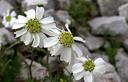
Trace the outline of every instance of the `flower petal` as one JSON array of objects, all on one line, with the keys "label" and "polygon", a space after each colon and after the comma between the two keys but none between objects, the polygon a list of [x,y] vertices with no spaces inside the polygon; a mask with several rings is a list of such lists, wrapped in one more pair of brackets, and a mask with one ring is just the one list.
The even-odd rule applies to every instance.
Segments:
[{"label": "flower petal", "polygon": [[27,32],[27,29],[24,28],[18,31],[14,32],[15,35],[16,33],[16,38],[21,36]]},{"label": "flower petal", "polygon": [[13,29],[17,29],[21,28],[25,26],[25,23],[15,23],[12,28]]},{"label": "flower petal", "polygon": [[78,37],[74,37],[74,40],[79,41],[85,43],[86,43],[86,41],[80,37],[76,36]]},{"label": "flower petal", "polygon": [[108,71],[108,67],[105,65],[99,65],[101,66],[96,66],[94,70],[93,71],[94,75],[97,75],[95,76],[100,75],[101,75],[105,73],[106,71],[107,69]]},{"label": "flower petal", "polygon": [[50,49],[51,56],[56,55],[56,56],[60,54],[61,53],[63,48],[62,47],[60,44],[57,44]]},{"label": "flower petal", "polygon": [[44,45],[43,40],[47,38],[47,36],[45,34],[41,33],[39,33],[40,41],[39,47],[42,48]]},{"label": "flower petal", "polygon": [[36,18],[40,20],[43,16],[44,14],[44,8],[42,7],[36,7]]},{"label": "flower petal", "polygon": [[38,47],[40,43],[40,38],[38,34],[33,34],[33,40],[34,38],[32,45],[34,47]]},{"label": "flower petal", "polygon": [[17,21],[15,22],[20,23],[25,23],[29,20],[27,18],[21,15],[19,15]]},{"label": "flower petal", "polygon": [[49,16],[50,17],[47,17],[41,20],[42,25],[43,24],[47,24],[55,22],[54,21],[53,17]]},{"label": "flower petal", "polygon": [[24,39],[25,37],[25,42],[24,40],[25,45],[27,45],[31,43],[32,41],[32,35],[28,32],[26,33]]},{"label": "flower petal", "polygon": [[93,76],[90,72],[88,75],[87,73],[84,77],[84,81],[87,82],[93,82],[94,77]]},{"label": "flower petal", "polygon": [[105,62],[102,58],[97,58],[94,62],[96,66],[102,65],[106,63]]},{"label": "flower petal", "polygon": [[11,28],[15,23],[16,22],[16,18],[11,18],[10,24]]},{"label": "flower petal", "polygon": [[83,63],[88,60],[86,59],[88,58],[83,57],[79,57],[78,59],[77,57],[77,60],[82,62]]},{"label": "flower petal", "polygon": [[48,24],[42,24],[42,28],[45,29],[49,30],[52,29],[57,29],[56,24],[54,23],[50,23]]},{"label": "flower petal", "polygon": [[28,18],[33,19],[31,18],[35,18],[35,10],[33,9],[29,9],[31,10],[25,11],[25,15],[26,14]]},{"label": "flower petal", "polygon": [[72,72],[74,73],[78,73],[84,70],[83,65],[82,67],[82,63],[77,63],[73,65],[72,68]]},{"label": "flower petal", "polygon": [[83,54],[81,50],[74,44],[72,46],[73,49],[76,53],[78,57],[81,57]]},{"label": "flower petal", "polygon": [[57,34],[51,30],[41,28],[43,29],[41,31],[46,34],[50,36],[57,36]]},{"label": "flower petal", "polygon": [[72,52],[71,54],[71,48],[63,48],[63,50],[61,54],[60,60],[64,61],[68,63],[72,62],[71,61],[71,56]]},{"label": "flower petal", "polygon": [[17,16],[16,15],[16,12],[14,11],[12,11],[10,15],[13,17]]},{"label": "flower petal", "polygon": [[52,29],[50,30],[58,35],[62,32],[59,31],[59,27],[58,29],[54,28],[56,29]]},{"label": "flower petal", "polygon": [[47,48],[52,46],[58,43],[58,37],[49,37],[51,38],[44,39],[44,47]]},{"label": "flower petal", "polygon": [[80,80],[84,75],[84,71],[81,71],[81,72],[73,74],[75,78],[75,80]]},{"label": "flower petal", "polygon": [[67,30],[67,31],[71,33],[70,28],[69,30],[69,25],[67,24],[65,24],[65,26]]},{"label": "flower petal", "polygon": [[24,42],[25,40],[25,36],[26,32],[25,34],[21,36],[20,40]]}]

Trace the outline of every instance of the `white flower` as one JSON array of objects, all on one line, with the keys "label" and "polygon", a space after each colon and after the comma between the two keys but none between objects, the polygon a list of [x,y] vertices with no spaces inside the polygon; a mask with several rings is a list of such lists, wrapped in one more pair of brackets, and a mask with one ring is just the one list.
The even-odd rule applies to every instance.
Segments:
[{"label": "white flower", "polygon": [[43,18],[44,12],[44,8],[42,7],[37,7],[36,10],[32,9],[25,12],[26,16],[27,17],[19,15],[17,20],[15,21],[17,22],[13,25],[13,29],[19,29],[19,31],[17,31],[13,34],[16,34],[16,37],[20,37],[21,36],[20,40],[21,38],[21,42],[22,40],[25,44],[26,45],[27,45],[31,43],[33,47],[43,47],[43,41],[46,37],[46,35],[44,34],[53,35],[55,34],[51,31],[49,30],[57,28],[55,22],[54,24],[54,19],[51,17],[49,17]]},{"label": "white flower", "polygon": [[7,12],[3,17],[3,18],[2,22],[5,27],[10,27],[15,23],[16,19],[15,16],[16,18],[16,13],[17,12],[13,11],[11,13],[9,9]]},{"label": "white flower", "polygon": [[50,37],[44,40],[44,48],[48,48],[52,56],[55,55],[55,56],[60,55],[61,55],[60,58],[61,60],[66,62],[70,64],[71,62],[72,57],[81,57],[83,55],[82,52],[77,46],[74,41],[75,40],[84,42],[84,40],[82,38],[78,37],[73,37],[72,33],[70,31],[66,25],[68,31],[56,31],[52,30],[56,33],[56,36]]},{"label": "white flower", "polygon": [[103,74],[107,71],[108,67],[106,66],[106,62],[101,58],[99,58],[94,61],[93,61],[90,59],[88,59],[84,57],[81,57],[76,59],[80,62],[75,64],[72,66],[72,71],[74,76],[76,80],[81,80],[79,79],[84,78],[84,82],[94,82],[94,76],[98,76],[97,77]]},{"label": "white flower", "polygon": [[48,2],[48,0],[24,0],[27,4],[28,5],[46,5]]}]

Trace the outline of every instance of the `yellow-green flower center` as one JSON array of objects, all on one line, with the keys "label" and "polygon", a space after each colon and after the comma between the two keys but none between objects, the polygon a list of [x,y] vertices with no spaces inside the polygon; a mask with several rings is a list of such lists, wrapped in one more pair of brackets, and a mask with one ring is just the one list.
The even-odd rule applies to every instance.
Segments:
[{"label": "yellow-green flower center", "polygon": [[85,71],[93,72],[92,71],[94,70],[95,66],[94,62],[90,59],[86,61],[83,65]]},{"label": "yellow-green flower center", "polygon": [[74,41],[72,34],[68,32],[61,32],[61,34],[59,36],[59,40],[60,44],[61,44],[65,47],[71,47]]},{"label": "yellow-green flower center", "polygon": [[28,20],[28,22],[26,24],[26,26],[29,32],[33,33],[37,33],[41,31],[41,24],[38,19],[32,19]]},{"label": "yellow-green flower center", "polygon": [[6,16],[6,21],[9,22],[11,21],[11,16]]}]

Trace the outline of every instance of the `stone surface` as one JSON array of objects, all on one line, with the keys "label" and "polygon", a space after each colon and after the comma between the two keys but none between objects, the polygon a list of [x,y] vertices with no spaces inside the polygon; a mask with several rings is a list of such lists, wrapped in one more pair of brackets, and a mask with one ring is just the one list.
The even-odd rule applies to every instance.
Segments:
[{"label": "stone surface", "polygon": [[108,56],[103,52],[98,52],[96,53],[92,53],[92,57],[93,59],[102,58],[107,62],[109,62]]},{"label": "stone surface", "polygon": [[124,40],[123,43],[124,46],[127,51],[128,51],[128,38]]},{"label": "stone surface", "polygon": [[123,35],[127,34],[128,30],[128,23],[127,25],[126,21],[124,17],[117,16],[113,16],[111,17],[98,17],[90,21],[89,20],[89,24],[91,27],[92,33],[94,34],[98,34],[102,35],[107,34],[114,36],[119,35]]},{"label": "stone surface", "polygon": [[44,5],[45,6],[48,2],[48,0],[25,0],[22,2],[26,2],[28,6],[33,5]]},{"label": "stone surface", "polygon": [[11,10],[13,8],[8,2],[4,0],[0,0],[0,16],[2,16],[6,14],[7,10]]},{"label": "stone surface", "polygon": [[114,68],[111,64],[107,63],[105,64],[106,66],[106,70],[105,74],[101,75],[103,76],[97,77],[98,76],[95,77],[96,81],[94,82],[121,82],[119,75],[117,74]]},{"label": "stone surface", "polygon": [[53,9],[47,9],[46,11],[45,9],[44,16],[44,17],[53,16],[55,16],[55,10]]},{"label": "stone surface", "polygon": [[100,8],[101,14],[105,16],[109,16],[117,14],[117,6],[119,5],[115,4],[115,1],[117,0],[98,0],[98,3]]},{"label": "stone surface", "polygon": [[[58,4],[57,0],[48,0],[48,4],[44,7],[47,9],[57,9],[57,7],[59,3]],[[57,4],[57,5],[56,6],[56,4]]]},{"label": "stone surface", "polygon": [[115,72],[111,73],[107,73],[102,76],[99,78],[97,78],[95,82],[121,82],[119,75]]},{"label": "stone surface", "polygon": [[118,12],[119,10],[119,15],[125,17],[128,21],[128,3],[126,4],[125,4],[119,7]]},{"label": "stone surface", "polygon": [[81,80],[74,80],[74,82],[84,82]]},{"label": "stone surface", "polygon": [[60,10],[56,12],[56,16],[59,21],[65,24],[67,23],[70,24],[71,22],[70,21],[70,17],[67,11],[61,10]]},{"label": "stone surface", "polygon": [[[31,67],[32,71],[32,75],[34,79],[35,78],[38,80],[42,78],[43,78],[48,75],[47,69],[40,64],[34,61],[32,65],[32,69]],[[20,77],[26,79],[30,76],[28,75],[29,73],[28,69],[25,63],[23,62],[22,64],[21,73]],[[31,61],[32,60],[27,59],[25,60],[28,65],[30,65]]]},{"label": "stone surface", "polygon": [[86,44],[89,49],[90,50],[94,50],[99,48],[103,45],[104,41],[103,39],[98,37],[93,36],[90,36],[86,37]]},{"label": "stone surface", "polygon": [[2,40],[2,45],[4,45],[8,43],[10,43],[14,41],[15,41],[15,39],[13,35],[5,28],[0,28],[0,35],[2,38],[1,42]]},{"label": "stone surface", "polygon": [[76,45],[80,48],[83,53],[84,56],[86,57],[90,57],[91,59],[92,55],[91,53],[86,46],[82,43],[76,43]]},{"label": "stone surface", "polygon": [[123,49],[119,49],[116,56],[116,65],[117,69],[122,81],[120,82],[128,82],[128,57],[126,53],[125,53]]},{"label": "stone surface", "polygon": [[57,0],[59,3],[59,7],[60,9],[64,9],[67,10],[69,8],[70,4],[70,0]]},{"label": "stone surface", "polygon": [[100,6],[101,15],[106,16],[110,16],[117,15],[118,14],[118,10],[119,6],[121,6],[123,4],[128,3],[128,0],[98,0],[99,8]]},{"label": "stone surface", "polygon": [[34,5],[28,5],[28,4],[25,0],[21,2],[22,10],[25,11],[30,10],[28,9],[33,9],[34,8],[35,10],[36,6]]}]

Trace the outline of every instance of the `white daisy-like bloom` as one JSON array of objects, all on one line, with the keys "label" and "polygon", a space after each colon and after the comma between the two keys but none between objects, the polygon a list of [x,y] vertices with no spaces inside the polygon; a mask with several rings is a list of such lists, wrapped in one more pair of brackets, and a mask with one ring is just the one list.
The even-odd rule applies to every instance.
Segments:
[{"label": "white daisy-like bloom", "polygon": [[24,0],[27,4],[28,5],[46,5],[48,2],[48,0]]},{"label": "white daisy-like bloom", "polygon": [[76,44],[75,45],[75,40],[83,42],[86,42],[80,37],[73,37],[73,36],[70,30],[69,30],[67,25],[66,24],[67,31],[62,30],[58,31],[54,31],[56,34],[56,36],[53,36],[48,38],[44,40],[44,48],[48,48],[48,51],[49,49],[51,55],[53,56],[56,55],[54,56],[60,55],[60,60],[63,61],[64,61],[70,64],[71,63],[72,57],[80,57],[84,54],[82,52]]},{"label": "white daisy-like bloom", "polygon": [[15,23],[16,19],[16,13],[17,12],[13,11],[11,13],[9,9],[7,12],[3,17],[3,18],[2,22],[5,27],[13,27],[11,26]]},{"label": "white daisy-like bloom", "polygon": [[72,71],[75,78],[75,80],[81,80],[79,79],[84,78],[84,82],[94,82],[94,77],[96,76],[97,77],[103,75],[108,69],[109,68],[105,65],[107,65],[105,61],[101,58],[98,58],[94,61],[89,58],[81,57],[76,59],[80,62],[74,64],[72,67]]},{"label": "white daisy-like bloom", "polygon": [[18,16],[18,19],[17,19],[15,24],[14,24],[12,29],[19,29],[15,32],[13,33],[16,34],[16,38],[19,37],[20,37],[20,40],[24,42],[26,46],[27,45],[30,44],[34,47],[43,47],[43,41],[46,37],[47,38],[45,34],[51,35],[51,36],[55,34],[55,33],[52,32],[51,29],[55,29],[57,28],[55,22],[54,24],[54,20],[53,17],[49,16],[50,17],[43,18],[44,12],[44,8],[42,7],[36,7],[36,10],[32,9],[27,11],[25,11],[26,17],[21,15]]}]

